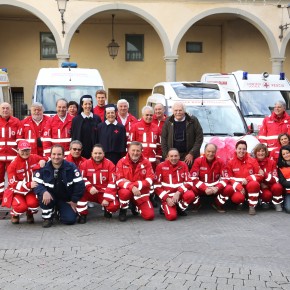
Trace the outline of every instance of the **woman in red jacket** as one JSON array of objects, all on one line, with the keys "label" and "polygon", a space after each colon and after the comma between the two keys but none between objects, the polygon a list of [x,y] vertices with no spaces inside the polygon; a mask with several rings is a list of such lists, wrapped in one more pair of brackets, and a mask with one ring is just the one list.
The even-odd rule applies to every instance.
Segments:
[{"label": "woman in red jacket", "polygon": [[268,204],[272,201],[276,211],[282,212],[282,207],[281,205],[283,201],[283,195],[282,197],[283,190],[283,186],[279,182],[277,169],[276,162],[272,159],[268,158],[268,149],[266,145],[261,143],[255,146],[253,151],[254,155],[258,162],[260,167],[264,172],[264,177],[261,183],[260,198],[262,202],[262,207],[267,208]]},{"label": "woman in red jacket", "polygon": [[236,151],[233,156],[228,162],[226,166],[225,175],[229,183],[224,190],[225,195],[230,197],[233,203],[240,205],[244,203],[245,199],[247,198],[249,206],[249,215],[256,215],[255,206],[257,206],[260,189],[260,183],[263,179],[263,172],[260,168],[258,162],[247,153],[247,142],[241,140],[236,143]]}]

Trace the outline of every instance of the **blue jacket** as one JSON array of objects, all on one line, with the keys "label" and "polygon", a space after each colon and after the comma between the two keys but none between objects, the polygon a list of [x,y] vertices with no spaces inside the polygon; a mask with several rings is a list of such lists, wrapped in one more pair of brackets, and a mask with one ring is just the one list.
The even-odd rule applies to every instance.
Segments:
[{"label": "blue jacket", "polygon": [[[85,189],[85,184],[81,175],[75,164],[64,160],[60,168],[62,173],[62,180],[66,189],[66,193],[68,196],[67,200],[72,201],[75,203],[80,200],[84,193]],[[34,176],[34,180],[39,184],[34,190],[40,200],[42,200],[42,196],[45,191],[52,193],[54,186],[54,169],[50,160],[45,166],[36,172]]]}]

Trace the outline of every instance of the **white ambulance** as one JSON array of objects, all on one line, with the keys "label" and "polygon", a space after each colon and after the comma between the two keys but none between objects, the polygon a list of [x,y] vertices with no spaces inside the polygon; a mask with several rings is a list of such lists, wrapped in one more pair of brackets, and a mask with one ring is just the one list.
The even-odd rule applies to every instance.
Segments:
[{"label": "white ambulance", "polygon": [[40,69],[36,80],[33,98],[33,102],[39,102],[43,104],[44,108],[44,113],[48,115],[54,115],[56,112],[56,101],[60,98],[64,98],[68,101],[76,101],[78,104],[80,99],[83,95],[89,95],[93,96],[94,106],[96,101],[94,97],[97,90],[104,89],[104,83],[98,70],[96,69],[78,68],[76,63],[67,62],[63,63],[61,68],[44,68]]},{"label": "white ambulance", "polygon": [[233,141],[244,139],[248,145],[248,152],[251,152],[252,150],[259,142],[255,136],[251,135],[248,127],[238,107],[225,90],[221,86],[217,84],[197,82],[162,82],[157,84],[153,87],[152,94],[147,100],[147,105],[154,107],[158,102],[164,105],[166,109],[166,115],[169,116],[172,114],[172,106],[176,101],[184,103],[187,113],[197,117],[203,129],[204,138],[204,142],[200,151],[203,153],[205,144],[211,141],[214,136],[222,142],[225,140],[234,139]]},{"label": "white ambulance", "polygon": [[0,103],[5,102],[7,102],[11,104],[12,106],[12,98],[10,85],[8,76],[7,69],[3,68],[4,69],[0,69]]},{"label": "white ambulance", "polygon": [[275,74],[269,74],[265,72],[261,74],[250,74],[244,71],[235,71],[235,72],[223,74],[224,73],[206,73],[201,77],[201,81],[204,82],[216,83],[224,87],[231,97],[237,104],[240,108],[244,117],[248,125],[253,123],[255,132],[257,132],[259,129],[265,116],[270,115],[276,102],[283,99],[286,103],[286,109],[290,111],[290,86],[289,82],[285,77],[285,73]]}]

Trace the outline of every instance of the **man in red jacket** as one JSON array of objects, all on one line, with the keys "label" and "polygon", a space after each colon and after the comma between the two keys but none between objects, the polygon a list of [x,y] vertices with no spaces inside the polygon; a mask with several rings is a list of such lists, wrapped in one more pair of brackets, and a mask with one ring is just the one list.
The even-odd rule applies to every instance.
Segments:
[{"label": "man in red jacket", "polygon": [[17,154],[17,144],[16,142],[19,136],[18,135],[19,129],[21,126],[20,120],[12,116],[12,109],[9,103],[4,102],[0,106],[0,201],[2,201],[3,194],[4,190],[4,182],[5,172],[7,171],[7,167],[16,156]]},{"label": "man in red jacket", "polygon": [[73,116],[69,115],[67,111],[68,107],[68,103],[66,99],[61,98],[57,100],[56,105],[56,110],[57,114],[49,119],[46,124],[44,131],[42,140],[43,142],[44,155],[49,157],[52,146],[58,144],[64,148],[65,152],[65,156],[69,154],[69,147],[71,140],[71,129]]},{"label": "man in red jacket", "polygon": [[82,148],[83,147],[81,142],[79,140],[75,140],[70,143],[70,154],[64,159],[66,160],[73,163],[77,166],[78,169],[80,169],[80,165],[86,161],[87,159],[81,156]]},{"label": "man in red jacket", "polygon": [[162,128],[166,119],[166,115],[163,113],[165,113],[165,109],[163,105],[164,104],[158,103],[154,106],[154,112],[153,119],[152,123],[157,125],[160,129],[162,132]]},{"label": "man in red jacket", "polygon": [[115,212],[120,208],[120,204],[116,195],[117,192],[115,174],[115,166],[109,159],[105,158],[105,153],[103,148],[100,144],[96,144],[93,148],[92,153],[92,157],[81,164],[80,168],[83,178],[85,182],[86,189],[83,197],[78,201],[77,210],[80,216],[78,222],[82,224],[86,223],[86,219],[88,212],[87,208],[88,206],[88,201],[97,203],[101,204],[104,208],[104,216],[107,218],[111,218],[113,212]]},{"label": "man in red jacket", "polygon": [[36,102],[31,105],[31,116],[26,117],[25,119],[21,121],[21,127],[19,131],[19,138],[24,139],[26,139],[31,145],[31,153],[34,154],[38,154],[39,156],[43,156],[43,145],[41,139],[43,135],[44,130],[46,123],[50,118],[50,117],[43,114],[43,107],[41,103]]},{"label": "man in red jacket", "polygon": [[258,138],[260,142],[265,144],[268,148],[269,152],[270,152],[276,147],[280,146],[278,139],[279,134],[284,133],[290,133],[290,117],[286,112],[286,103],[283,101],[277,101],[275,104],[273,112],[270,116],[264,118],[263,122],[258,134]]},{"label": "man in red jacket", "polygon": [[119,220],[123,222],[127,220],[126,215],[130,200],[135,205],[137,210],[145,220],[154,220],[154,210],[149,198],[150,194],[150,188],[153,184],[154,174],[150,161],[142,156],[142,145],[140,142],[132,141],[130,145],[126,156],[119,160],[116,167],[116,183],[119,188],[118,193],[121,206],[119,217]]},{"label": "man in red jacket", "polygon": [[180,160],[180,156],[177,149],[171,148],[168,153],[167,160],[159,164],[156,169],[156,173],[155,177],[154,188],[156,193],[162,201],[161,207],[164,213],[166,219],[171,221],[177,219],[177,214],[181,216],[186,216],[185,210],[191,202],[192,203],[195,198],[193,191],[191,189],[192,187],[187,164]]},{"label": "man in red jacket", "polygon": [[97,104],[93,109],[93,113],[101,118],[102,122],[104,122],[105,118],[105,107],[107,100],[107,95],[105,90],[98,90],[96,93],[96,98]]},{"label": "man in red jacket", "polygon": [[221,178],[223,175],[224,168],[225,166],[223,162],[220,158],[216,156],[217,148],[216,144],[208,143],[205,147],[204,152],[204,156],[196,158],[192,167],[190,173],[193,183],[193,190],[196,196],[194,203],[194,206],[197,210],[201,205],[200,201],[200,197],[205,196],[213,196],[214,200],[212,204],[213,208],[217,210],[220,214],[225,212],[223,206],[228,198],[223,195],[223,190],[227,184]]},{"label": "man in red jacket", "polygon": [[26,212],[27,218],[27,223],[34,223],[34,219],[33,214],[37,213],[39,204],[36,195],[33,190],[38,184],[33,180],[33,172],[44,166],[45,162],[44,158],[36,154],[31,154],[31,146],[29,142],[25,140],[20,140],[18,143],[18,156],[9,164],[7,172],[8,174],[9,188],[13,190],[14,193],[12,202],[11,219],[12,224],[19,224],[20,215]]}]

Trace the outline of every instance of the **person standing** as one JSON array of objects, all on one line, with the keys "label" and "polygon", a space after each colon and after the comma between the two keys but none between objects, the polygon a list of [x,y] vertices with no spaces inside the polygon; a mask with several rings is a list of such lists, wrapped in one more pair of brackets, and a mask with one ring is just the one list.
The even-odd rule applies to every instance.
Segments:
[{"label": "person standing", "polygon": [[167,160],[159,164],[156,169],[154,184],[155,193],[158,195],[162,202],[161,207],[167,220],[172,221],[176,219],[178,214],[180,216],[185,216],[187,215],[185,211],[187,209],[188,205],[192,203],[195,198],[193,191],[191,190],[192,186],[187,165],[182,161],[180,161],[180,156],[178,150],[174,148],[171,148],[168,153]]},{"label": "person standing", "polygon": [[116,117],[116,107],[113,105],[106,105],[105,112],[105,116],[106,120],[98,125],[97,129],[98,141],[103,147],[105,153],[105,157],[110,160],[116,165],[119,160],[126,154],[126,131],[125,127],[121,124],[117,122]]},{"label": "person standing", "polygon": [[69,155],[69,147],[71,140],[71,131],[72,121],[73,117],[67,112],[67,107],[68,103],[66,99],[62,98],[57,100],[56,105],[56,115],[47,120],[44,131],[42,139],[43,145],[43,151],[45,156],[49,157],[50,152],[53,145],[58,144],[62,145],[65,151],[65,155]]},{"label": "person standing", "polygon": [[83,146],[81,154],[83,158],[90,159],[92,149],[95,144],[98,143],[97,134],[97,125],[101,122],[101,118],[97,115],[92,112],[93,103],[92,96],[88,95],[81,96],[80,102],[79,111],[77,116],[73,118],[72,123],[72,141],[77,140],[81,142]]},{"label": "person standing", "polygon": [[154,113],[152,123],[157,125],[160,129],[162,132],[162,128],[164,124],[167,117],[166,117],[165,113],[165,109],[163,105],[164,104],[158,103],[154,106]]},{"label": "person standing", "polygon": [[7,168],[11,162],[17,155],[17,145],[18,133],[21,126],[20,120],[17,118],[12,116],[12,109],[9,103],[3,102],[0,106],[0,201],[2,201],[3,194],[4,190],[4,184],[5,173],[7,170]]},{"label": "person standing", "polygon": [[281,100],[275,103],[274,109],[271,115],[264,118],[262,125],[258,133],[258,137],[259,141],[267,146],[270,153],[275,147],[279,147],[278,135],[282,133],[289,133],[290,127],[290,117],[286,111],[286,103]]},{"label": "person standing", "polygon": [[185,108],[183,102],[177,102],[172,105],[173,115],[168,118],[165,122],[162,129],[161,141],[162,151],[163,158],[165,159],[167,155],[170,148],[175,148],[179,151],[180,155],[180,160],[184,161],[190,168],[196,158],[200,156],[200,149],[203,142],[203,131],[201,126],[198,120],[195,116],[190,116],[185,112]]},{"label": "person standing", "polygon": [[282,133],[278,135],[278,140],[279,146],[274,148],[270,153],[270,159],[272,159],[277,163],[278,160],[281,147],[288,145],[290,142],[290,135],[287,133]]},{"label": "person standing", "polygon": [[79,106],[77,102],[75,101],[72,101],[68,102],[68,113],[74,117],[76,116],[78,112],[78,108]]},{"label": "person standing", "polygon": [[88,206],[88,201],[97,203],[101,204],[104,209],[104,217],[108,218],[112,218],[112,213],[118,211],[120,204],[116,195],[117,191],[116,183],[115,170],[115,165],[109,160],[105,157],[105,153],[103,148],[100,144],[96,144],[93,148],[91,158],[82,164],[80,168],[85,184],[86,188],[84,196],[80,199],[78,203],[77,210],[80,216],[78,222],[82,224],[86,223],[86,219],[88,212],[87,208]]},{"label": "person standing", "polygon": [[12,224],[19,224],[20,216],[26,212],[27,219],[27,223],[31,224],[34,223],[34,219],[33,215],[37,213],[39,204],[34,189],[38,185],[33,179],[33,172],[45,165],[45,158],[40,156],[36,154],[31,154],[31,144],[26,140],[20,140],[18,143],[18,154],[8,167],[7,172],[9,184],[8,185],[10,189],[14,192],[12,203],[11,216],[11,220]]},{"label": "person standing", "polygon": [[105,118],[105,107],[107,100],[107,95],[105,90],[98,90],[97,89],[95,97],[96,96],[97,105],[93,108],[93,112],[94,114],[99,116],[100,117],[102,122],[104,122]]},{"label": "person standing", "polygon": [[51,153],[50,155],[51,159],[45,166],[35,173],[34,180],[38,183],[34,190],[37,195],[42,211],[43,224],[41,225],[45,228],[51,227],[53,223],[53,216],[55,209],[57,209],[61,223],[69,225],[75,224],[78,215],[76,209],[77,203],[83,196],[85,188],[85,184],[81,175],[75,164],[64,160],[64,148],[60,145],[55,144],[51,148]]},{"label": "person standing", "polygon": [[25,118],[25,119],[21,121],[21,127],[19,130],[19,138],[27,140],[31,145],[31,152],[32,154],[36,154],[40,156],[44,156],[43,151],[43,146],[42,141],[41,139],[44,133],[44,129],[48,120],[50,119],[50,117],[43,114],[43,105],[40,103],[36,102],[31,105],[30,111],[32,115]]},{"label": "person standing", "polygon": [[138,121],[133,115],[129,113],[129,105],[128,101],[124,99],[120,99],[117,103],[117,122],[125,126],[127,139],[129,137],[129,133],[132,127],[132,125]]},{"label": "person standing", "polygon": [[129,145],[128,154],[118,162],[116,168],[116,184],[118,187],[118,193],[120,204],[119,220],[123,222],[127,220],[127,210],[130,200],[135,205],[137,210],[145,220],[154,220],[154,208],[149,198],[150,194],[150,188],[153,184],[154,174],[150,161],[142,156],[142,143],[134,141]]}]

